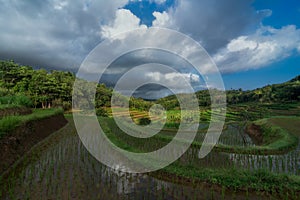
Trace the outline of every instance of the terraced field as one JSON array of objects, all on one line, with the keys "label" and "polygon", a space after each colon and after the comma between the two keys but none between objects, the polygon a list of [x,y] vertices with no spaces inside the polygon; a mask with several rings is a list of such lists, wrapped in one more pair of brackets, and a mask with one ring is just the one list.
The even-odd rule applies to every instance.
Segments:
[{"label": "terraced field", "polygon": [[[77,135],[73,120],[70,115],[66,115],[69,124],[46,139],[32,149],[0,178],[0,198],[5,199],[40,199],[44,197],[51,199],[103,199],[201,199],[298,199],[300,192],[300,150],[299,135],[300,119],[295,111],[300,108],[293,106],[289,108],[294,116],[271,116],[276,112],[274,108],[264,107],[256,113],[253,105],[240,105],[228,108],[227,119],[223,131],[213,151],[204,158],[200,158],[200,149],[208,128],[211,111],[203,109],[201,113],[202,120],[199,125],[194,141],[188,150],[174,163],[159,171],[143,174],[124,173],[113,170],[97,161],[85,148]],[[104,130],[108,130],[105,134],[116,146],[131,152],[151,152],[166,146],[174,137],[177,132],[177,120],[181,118],[181,113],[176,110],[167,111],[167,124],[155,135],[148,138],[137,138],[124,133],[116,124],[112,117],[118,117],[126,116],[126,110],[117,108],[114,116],[110,113],[110,117],[99,117],[99,122]],[[261,123],[268,128],[262,132],[264,140],[261,144],[256,144],[246,132],[246,126],[250,123]],[[130,117],[137,125],[142,118],[151,118],[146,111],[130,110]],[[286,149],[279,149],[280,145],[285,144],[286,136],[297,137],[297,145]],[[253,122],[246,117],[257,119],[261,114],[271,117]],[[154,118],[151,123],[159,123],[161,118]],[[34,110],[33,114],[41,111]],[[243,109],[247,115],[242,114]],[[128,124],[128,129],[133,128]],[[186,134],[190,134],[187,130]]]}]

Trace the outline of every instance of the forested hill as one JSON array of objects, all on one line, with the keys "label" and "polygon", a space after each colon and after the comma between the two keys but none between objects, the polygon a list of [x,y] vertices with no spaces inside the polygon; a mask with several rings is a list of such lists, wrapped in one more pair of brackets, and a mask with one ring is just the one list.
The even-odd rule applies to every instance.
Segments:
[{"label": "forested hill", "polygon": [[[71,108],[72,102],[72,91],[75,75],[71,72],[51,70],[50,72],[43,69],[35,70],[29,66],[22,66],[17,64],[12,61],[0,61],[0,97],[18,95],[25,95],[31,99],[34,107],[64,107],[66,110]],[[274,103],[287,102],[293,102],[300,101],[300,76],[298,76],[287,82],[279,84],[268,85],[262,88],[248,91],[243,91],[242,89],[226,91],[228,104],[233,104],[249,102]],[[86,104],[94,104],[97,109],[105,107],[110,107],[110,102],[113,90],[107,87],[103,84],[98,84],[95,102],[82,102]],[[177,108],[179,105],[175,95],[173,95],[157,100],[157,102],[163,104],[168,109]],[[139,109],[146,110],[154,103],[139,99],[131,98],[130,106]],[[200,106],[210,106],[210,97],[207,90],[205,90],[196,92]],[[83,96],[91,91],[82,90],[78,95]],[[127,98],[121,96],[119,98]]]},{"label": "forested hill", "polygon": [[[29,66],[22,66],[17,64],[12,61],[0,61],[0,97],[5,97],[18,96],[22,95],[30,98],[34,107],[41,107],[45,108],[54,107],[62,107],[66,110],[69,110],[72,106],[72,92],[73,84],[75,80],[75,75],[70,72],[53,70],[49,71],[42,69],[35,70]],[[103,84],[99,84],[97,88],[97,97],[98,101],[96,102],[97,106],[105,106],[105,103],[109,101],[112,93],[112,90],[108,88]],[[77,94],[82,96],[91,91],[82,90]],[[91,102],[85,102],[87,104]],[[4,101],[6,103],[10,103],[5,101]]]},{"label": "forested hill", "polygon": [[234,90],[227,91],[227,99],[228,103],[233,103],[254,102],[274,103],[287,102],[291,102],[300,101],[300,76],[297,76],[289,81],[279,84],[268,85],[264,87],[253,90],[248,91]]},{"label": "forested hill", "polygon": [[[242,89],[234,90],[226,90],[227,100],[227,104],[234,104],[251,102],[268,103],[296,102],[300,102],[300,75],[289,81],[279,84],[268,85],[264,87],[252,90],[244,91]],[[197,91],[196,94],[199,100],[199,104],[202,106],[206,106],[210,105],[210,98],[208,90]],[[179,106],[175,95],[172,95],[158,100],[158,102],[170,107],[174,107]]]},{"label": "forested hill", "polygon": [[[23,66],[18,64],[13,61],[0,61],[0,104],[11,104],[14,96],[27,96],[32,102],[32,106],[38,108],[63,107],[66,111],[72,108],[72,90],[75,79],[75,75],[71,72],[54,70],[48,71],[41,69],[34,70],[32,66]],[[89,95],[94,92],[90,90],[77,88],[77,92],[76,94],[81,101],[77,104],[88,107],[95,106],[97,111],[102,115],[105,115],[103,107],[110,107],[112,93],[112,89],[107,87],[103,84],[98,84],[96,91],[96,97],[94,102],[87,102],[86,98],[81,98]],[[151,103],[139,99],[131,98],[131,105],[143,109],[148,109],[151,105]],[[119,95],[119,100],[121,101],[126,97]],[[84,80],[78,80],[85,82]]]}]

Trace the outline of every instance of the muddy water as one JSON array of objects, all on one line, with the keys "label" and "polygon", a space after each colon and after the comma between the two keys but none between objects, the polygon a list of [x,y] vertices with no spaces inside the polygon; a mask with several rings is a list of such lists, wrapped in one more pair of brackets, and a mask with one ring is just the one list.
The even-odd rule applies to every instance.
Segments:
[{"label": "muddy water", "polygon": [[[129,174],[117,172],[110,169],[100,163],[89,154],[81,143],[75,131],[74,127],[71,123],[39,144],[4,175],[0,181],[0,199],[181,199],[261,199],[262,197],[253,193],[253,194],[233,192],[218,187],[205,184],[194,187],[186,185],[176,184],[170,182],[162,181],[144,174]],[[217,160],[221,163],[223,159],[228,159],[228,156],[221,155],[217,156],[212,155],[201,161],[201,164],[217,162]],[[182,162],[187,159],[189,154],[193,156],[196,151],[190,150],[186,155],[182,157]]]}]

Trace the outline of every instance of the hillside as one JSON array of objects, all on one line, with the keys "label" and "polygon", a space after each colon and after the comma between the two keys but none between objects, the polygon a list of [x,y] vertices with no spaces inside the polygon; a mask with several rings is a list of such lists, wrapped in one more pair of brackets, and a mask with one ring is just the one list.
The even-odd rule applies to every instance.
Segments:
[{"label": "hillside", "polygon": [[[0,96],[5,96],[24,95],[30,98],[33,102],[33,106],[38,108],[53,107],[62,107],[66,110],[71,109],[72,101],[72,88],[75,80],[75,76],[73,73],[69,72],[53,70],[49,72],[43,69],[34,70],[33,67],[27,66],[22,66],[17,64],[12,61],[0,61]],[[237,90],[230,90],[226,91],[227,97],[227,102],[229,105],[233,104],[253,102],[265,103],[300,102],[300,76],[297,76],[289,81],[279,84],[268,85],[264,87],[253,90],[245,91],[241,89]],[[103,84],[98,84],[96,92],[96,98],[95,102],[81,102],[81,104],[94,105],[101,115],[106,115],[101,108],[110,107],[113,90],[107,87]],[[130,107],[142,110],[148,110],[155,101],[148,101],[131,97],[130,100]],[[157,100],[155,102],[164,105],[166,109],[171,109],[178,108],[179,104],[175,95],[171,95]],[[196,92],[200,106],[210,106],[210,96],[208,90],[204,90]],[[81,90],[77,95],[84,96],[92,91]],[[120,97],[124,99],[128,97]]]},{"label": "hillside", "polygon": [[[271,103],[294,102],[300,102],[300,75],[288,81],[283,83],[264,86],[264,87],[252,90],[244,91],[242,89],[236,90],[227,90],[226,92],[227,98],[227,102],[229,105],[232,104],[256,102],[261,103]],[[210,96],[208,90],[197,91],[196,94],[199,100],[199,106],[210,106]],[[175,95],[170,96],[166,97],[157,100],[157,102],[167,106],[171,109],[179,106],[178,102]],[[183,95],[185,94],[180,94]]]}]

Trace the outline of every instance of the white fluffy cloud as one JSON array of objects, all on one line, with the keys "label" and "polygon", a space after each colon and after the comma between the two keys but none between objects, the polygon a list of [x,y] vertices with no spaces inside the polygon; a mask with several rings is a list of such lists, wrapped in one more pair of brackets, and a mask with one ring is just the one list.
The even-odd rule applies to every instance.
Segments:
[{"label": "white fluffy cloud", "polygon": [[290,25],[280,28],[282,29],[277,29],[270,27],[262,27],[255,33],[251,35],[237,37],[237,38],[230,41],[225,48],[222,48],[218,53],[213,56],[213,58],[219,67],[223,72],[232,72],[250,69],[254,69],[266,66],[270,64],[281,60],[292,55],[297,49],[300,54],[299,48],[300,44],[300,29],[297,29],[294,25]]},{"label": "white fluffy cloud", "polygon": [[[122,76],[118,81],[122,80],[121,83],[118,83],[115,89],[120,92],[126,95],[132,91],[136,91],[135,95],[139,96],[143,96],[149,98],[155,98],[160,97],[171,94],[169,90],[176,93],[181,93],[194,92],[194,88],[199,87],[199,85],[203,85],[201,77],[197,74],[189,73],[181,73],[176,70],[163,66],[163,65],[151,63],[143,65],[133,68],[127,73]],[[137,85],[143,87],[137,87]],[[147,85],[144,89],[145,84]]]},{"label": "white fluffy cloud", "polygon": [[[166,2],[166,0],[148,0],[148,1],[157,3],[158,4],[162,4]],[[142,2],[142,0],[141,0],[129,0],[132,2],[137,2],[135,1]]]},{"label": "white fluffy cloud", "polygon": [[256,11],[251,5],[252,1],[248,0],[243,1],[235,0],[231,0],[224,2],[220,2],[216,0],[207,1],[189,0],[191,1],[178,0],[178,5],[162,13],[154,11],[153,15],[156,19],[153,22],[153,26],[171,28],[187,34],[197,41],[206,49],[218,66],[222,73],[233,73],[239,71],[264,67],[288,57],[297,51],[300,53],[300,30],[293,25],[286,26],[279,29],[271,27],[265,27],[261,24],[261,20],[272,15],[272,11],[268,9]]},{"label": "white fluffy cloud", "polygon": [[[138,28],[148,28],[141,24],[140,19],[128,10],[122,9],[128,2],[141,0],[121,0],[115,1],[95,0],[54,0],[36,1],[0,0],[0,59],[14,59],[20,63],[43,67],[60,68],[77,68],[86,55],[103,39],[109,38],[118,33]],[[211,0],[207,1],[191,0],[177,0],[174,6],[163,12],[152,12],[155,19],[152,24],[157,27],[165,27],[177,30],[190,36],[205,47],[223,72],[232,72],[263,67],[283,59],[295,53],[300,51],[300,30],[291,25],[277,29],[270,27],[264,27],[260,25],[262,19],[273,14],[270,10],[256,11],[252,5],[252,0],[229,0],[225,1]],[[177,48],[179,42],[159,35],[155,40],[149,40],[150,44],[154,42],[164,42],[166,46]],[[183,44],[179,46],[186,57],[193,54],[193,49]],[[162,5],[167,0],[148,0]],[[141,42],[145,42],[145,38],[141,37]]]},{"label": "white fluffy cloud", "polygon": [[152,81],[157,82],[161,81],[167,83],[165,84],[171,87],[172,86],[177,86],[176,88],[180,87],[184,88],[186,87],[184,83],[180,83],[177,81],[183,79],[190,83],[198,83],[200,82],[200,78],[198,75],[190,73],[174,73],[176,72],[169,73],[153,72],[149,72],[144,75]]},{"label": "white fluffy cloud", "polygon": [[116,11],[116,15],[114,20],[111,24],[102,26],[101,35],[105,38],[111,38],[112,36],[117,34],[120,33],[132,30],[139,28],[147,28],[147,26],[145,25],[140,25],[140,19],[133,14],[129,10],[125,9],[120,9]]},{"label": "white fluffy cloud", "polygon": [[153,17],[154,15],[155,19],[152,23],[153,26],[158,27],[171,27],[173,26],[172,21],[168,13],[164,11],[164,12],[160,13],[162,12],[155,12],[157,11],[153,12]]},{"label": "white fluffy cloud", "polygon": [[153,0],[154,2],[158,4],[162,4],[166,2],[166,0]]}]

